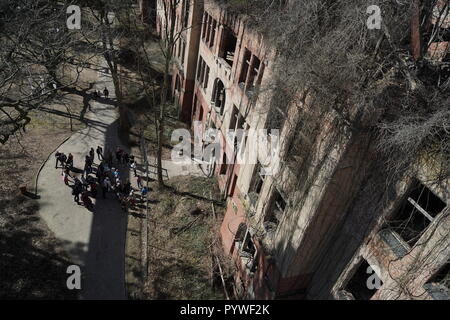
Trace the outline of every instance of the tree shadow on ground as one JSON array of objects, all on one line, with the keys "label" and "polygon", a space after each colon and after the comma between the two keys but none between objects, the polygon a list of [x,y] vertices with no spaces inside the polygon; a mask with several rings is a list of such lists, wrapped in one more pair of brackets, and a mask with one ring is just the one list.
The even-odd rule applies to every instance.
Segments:
[{"label": "tree shadow on ground", "polygon": [[45,224],[37,214],[39,206],[38,201],[19,195],[7,197],[0,200],[0,251],[1,255],[0,264],[0,298],[7,299],[77,299],[77,293],[68,289],[66,285],[67,275],[66,270],[69,265],[73,264],[62,252],[62,242],[56,240],[46,228]]}]

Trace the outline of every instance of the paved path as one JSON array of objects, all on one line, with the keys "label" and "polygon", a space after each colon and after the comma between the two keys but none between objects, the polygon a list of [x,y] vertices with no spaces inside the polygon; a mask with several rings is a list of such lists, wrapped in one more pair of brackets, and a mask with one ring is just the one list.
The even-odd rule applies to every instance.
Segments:
[{"label": "paved path", "polygon": [[[101,192],[95,203],[93,211],[89,211],[82,206],[75,203],[71,194],[71,188],[65,186],[60,176],[61,170],[55,170],[55,158],[52,154],[40,173],[38,184],[38,193],[41,197],[40,202],[40,214],[57,237],[63,241],[73,261],[81,266],[82,272],[82,281],[81,298],[86,299],[126,299],[124,272],[125,250],[125,241],[127,221],[127,216],[120,208],[119,204],[112,194],[108,194],[105,200],[101,198]],[[81,169],[84,167],[84,159],[91,147],[95,149],[98,145],[114,148],[120,143],[117,134],[117,114],[116,109],[113,105],[90,101],[91,109],[86,115],[87,119],[91,120],[88,127],[76,133],[57,150],[67,154],[71,152],[74,156],[74,166]],[[114,89],[109,75],[99,73],[99,77],[95,87],[101,91],[106,86],[114,99]],[[122,180],[128,179],[128,171],[123,173]],[[97,156],[94,162],[98,164]]]}]

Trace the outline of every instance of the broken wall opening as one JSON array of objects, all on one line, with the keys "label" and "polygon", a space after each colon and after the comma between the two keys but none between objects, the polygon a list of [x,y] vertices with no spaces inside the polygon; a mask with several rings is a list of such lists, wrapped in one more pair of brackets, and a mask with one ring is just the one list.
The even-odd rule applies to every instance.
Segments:
[{"label": "broken wall opening", "polygon": [[414,246],[420,238],[423,233],[439,213],[446,207],[445,203],[428,188],[418,181],[415,181],[412,187],[396,212],[388,221],[384,226],[383,229],[389,229],[393,231],[410,247]]},{"label": "broken wall opening", "polygon": [[236,49],[237,39],[237,38],[233,31],[229,28],[225,26],[223,30],[222,38],[221,43],[219,54],[219,56],[225,60],[230,67],[232,68]]},{"label": "broken wall opening", "polygon": [[[346,285],[344,289],[347,293],[349,293],[357,300],[370,300],[378,290],[377,288],[369,288],[368,281],[369,277],[373,276],[374,271],[366,260],[362,257],[354,274],[349,280]],[[383,283],[380,278],[380,287]],[[371,270],[372,269],[372,272],[368,272]]]},{"label": "broken wall opening", "polygon": [[272,200],[271,205],[268,211],[265,216],[263,225],[268,235],[272,237],[281,221],[286,209],[286,205],[287,205],[285,200],[279,191],[275,189]]}]

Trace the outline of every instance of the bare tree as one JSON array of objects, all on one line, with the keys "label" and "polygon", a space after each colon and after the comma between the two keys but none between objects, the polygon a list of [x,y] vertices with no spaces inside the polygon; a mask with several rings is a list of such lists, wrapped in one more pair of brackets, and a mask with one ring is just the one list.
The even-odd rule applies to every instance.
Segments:
[{"label": "bare tree", "polygon": [[[29,1],[20,0],[13,2],[1,2],[0,7],[1,24],[0,33],[0,45],[2,49],[0,53],[0,142],[5,143],[11,136],[25,129],[27,124],[31,121],[30,112],[37,109],[41,106],[60,99],[58,92],[62,89],[75,85],[83,68],[83,59],[77,56],[76,49],[79,42],[66,27],[66,6],[49,0]],[[66,77],[65,73],[68,68],[75,69],[78,75],[74,78]]]},{"label": "bare tree", "polygon": [[[162,148],[164,141],[164,127],[169,105],[172,103],[170,97],[172,74],[174,63],[173,59],[175,48],[183,32],[195,26],[177,20],[177,11],[183,3],[185,10],[192,10],[199,9],[200,4],[196,3],[196,7],[188,0],[163,0],[158,2],[159,9],[162,15],[164,20],[161,24],[166,27],[162,28],[162,33],[159,45],[163,58],[163,69],[161,82],[148,74],[148,67],[152,65],[152,54],[146,49],[145,36],[141,33],[137,32],[138,28],[135,18],[128,21],[130,26],[129,33],[133,39],[132,41],[136,51],[140,54],[138,64],[138,75],[143,86],[146,98],[149,104],[158,108],[155,112],[155,117],[157,144],[156,156],[157,158],[157,175],[158,183],[160,187],[164,186],[162,162]],[[182,15],[182,19],[186,19],[188,15]],[[148,10],[154,10],[157,8],[151,8]],[[134,16],[138,16],[135,11]]]}]

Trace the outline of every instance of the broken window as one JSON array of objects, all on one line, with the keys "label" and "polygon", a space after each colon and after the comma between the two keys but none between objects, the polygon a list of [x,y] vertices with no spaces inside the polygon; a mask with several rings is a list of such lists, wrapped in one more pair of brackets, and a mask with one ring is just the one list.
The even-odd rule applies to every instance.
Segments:
[{"label": "broken window", "polygon": [[219,55],[222,58],[227,62],[230,67],[232,67],[236,48],[237,38],[231,29],[227,27],[224,27],[222,36],[222,40],[220,48]]},{"label": "broken window", "polygon": [[240,148],[243,148],[242,143],[243,140],[246,135],[245,129],[246,127],[246,122],[244,117],[238,111],[237,118],[237,124],[235,128],[234,139],[234,150],[237,154],[237,151],[238,153]]},{"label": "broken window", "polygon": [[260,162],[258,161],[256,166],[255,169],[250,187],[248,195],[248,197],[252,206],[256,206],[257,203],[259,199],[260,192],[261,192],[265,177],[262,173],[262,167]]},{"label": "broken window", "polygon": [[436,300],[450,300],[450,262],[446,261],[448,262],[442,266],[425,284],[424,287],[432,297]]},{"label": "broken window", "polygon": [[209,43],[208,43],[210,48],[212,48],[214,45],[216,31],[216,27],[217,25],[216,20],[213,19],[211,25],[211,37]]},{"label": "broken window", "polygon": [[253,58],[250,70],[249,77],[247,82],[247,86],[250,88],[252,88],[256,86],[258,78],[259,70],[261,65],[261,61],[255,56],[253,56]]},{"label": "broken window", "polygon": [[201,76],[202,74],[202,69],[204,65],[203,64],[203,60],[201,56],[200,56],[198,60],[197,69],[197,74],[196,78],[199,83],[202,76]]},{"label": "broken window", "polygon": [[220,168],[220,172],[219,174],[221,175],[225,175],[227,171],[227,157],[225,151],[223,154],[223,158],[222,163]]},{"label": "broken window", "polygon": [[437,271],[430,279],[427,283],[437,284],[437,285],[445,287],[448,291],[450,288],[450,262],[448,262]]},{"label": "broken window", "polygon": [[399,208],[396,212],[385,225],[383,229],[388,229],[396,233],[404,242],[403,244],[400,240],[400,245],[406,245],[410,247],[414,246],[426,229],[435,218],[447,205],[429,189],[420,182],[416,181],[410,191],[407,193],[406,198],[401,204]]},{"label": "broken window", "polygon": [[207,26],[208,15],[205,11],[203,15],[202,26],[202,34],[201,38],[204,40],[206,36]]},{"label": "broken window", "polygon": [[251,234],[248,232],[247,231],[242,247],[242,251],[249,254],[252,258],[255,253],[256,253],[256,249],[254,244],[252,240]]},{"label": "broken window", "polygon": [[185,57],[185,55],[186,43],[184,39],[181,39],[181,47],[180,45],[181,49],[180,51],[181,59],[181,65],[184,65]]},{"label": "broken window", "polygon": [[204,110],[203,112],[203,107],[200,107],[199,118],[198,120],[201,121],[203,121],[203,116]]},{"label": "broken window", "polygon": [[190,0],[184,0],[183,3],[183,25],[185,29],[188,25],[189,14],[190,4]]},{"label": "broken window", "polygon": [[197,71],[197,76],[196,78],[202,88],[205,89],[207,88],[209,79],[209,74],[210,70],[208,65],[205,62],[201,56],[200,55],[199,59]]},{"label": "broken window", "polygon": [[252,93],[254,88],[258,86],[261,82],[264,69],[264,64],[262,64],[260,59],[254,55],[247,49],[245,49],[243,63],[239,80],[239,86],[246,92],[250,94]]},{"label": "broken window", "polygon": [[208,47],[212,47],[214,44],[215,35],[216,33],[217,21],[211,17],[211,16],[206,13],[205,12],[203,19],[202,39],[204,42]]},{"label": "broken window", "polygon": [[206,65],[205,78],[204,76],[203,82],[202,84],[204,89],[207,89],[209,80],[209,74],[210,70],[209,66]]},{"label": "broken window", "polygon": [[216,79],[213,92],[212,101],[213,104],[215,108],[219,110],[219,114],[223,116],[224,111],[226,95],[225,97],[225,88],[223,83],[220,79]]},{"label": "broken window", "polygon": [[232,198],[234,195],[238,177],[236,174],[234,174],[230,190],[229,194]]},{"label": "broken window", "polygon": [[251,52],[247,49],[245,47],[244,57],[242,65],[241,73],[239,79],[239,85],[244,89],[248,73],[248,72],[250,68]]},{"label": "broken window", "polygon": [[[365,259],[361,258],[361,260],[354,274],[345,287],[344,290],[349,293],[357,300],[370,300],[377,291],[382,285],[383,283],[380,278],[369,264]],[[377,277],[379,282],[379,286],[370,285],[374,282],[368,277]]]},{"label": "broken window", "polygon": [[280,192],[276,188],[273,197],[272,204],[266,215],[264,222],[264,226],[268,234],[272,236],[277,228],[284,214],[286,207],[286,202]]},{"label": "broken window", "polygon": [[204,39],[205,43],[208,43],[210,39],[211,24],[211,20],[212,20],[211,16],[207,15],[206,26],[206,35]]},{"label": "broken window", "polygon": [[251,273],[255,272],[257,268],[256,257],[257,252],[256,247],[252,239],[252,236],[248,229],[244,238],[242,246],[240,252],[240,256],[242,257],[246,267]]},{"label": "broken window", "polygon": [[236,233],[235,238],[235,242],[237,242],[242,243],[246,234],[247,230],[247,227],[245,223],[240,223],[240,224]]},{"label": "broken window", "polygon": [[236,126],[237,118],[238,114],[239,116],[239,111],[237,107],[234,104],[233,107],[233,111],[231,115],[229,128],[230,130],[234,130]]},{"label": "broken window", "polygon": [[178,74],[176,77],[175,86],[175,90],[176,92],[180,92],[181,90],[181,82],[180,77]]},{"label": "broken window", "polygon": [[196,113],[197,113],[198,101],[197,95],[195,92],[194,96],[193,107],[191,119],[194,119],[195,121]]}]

